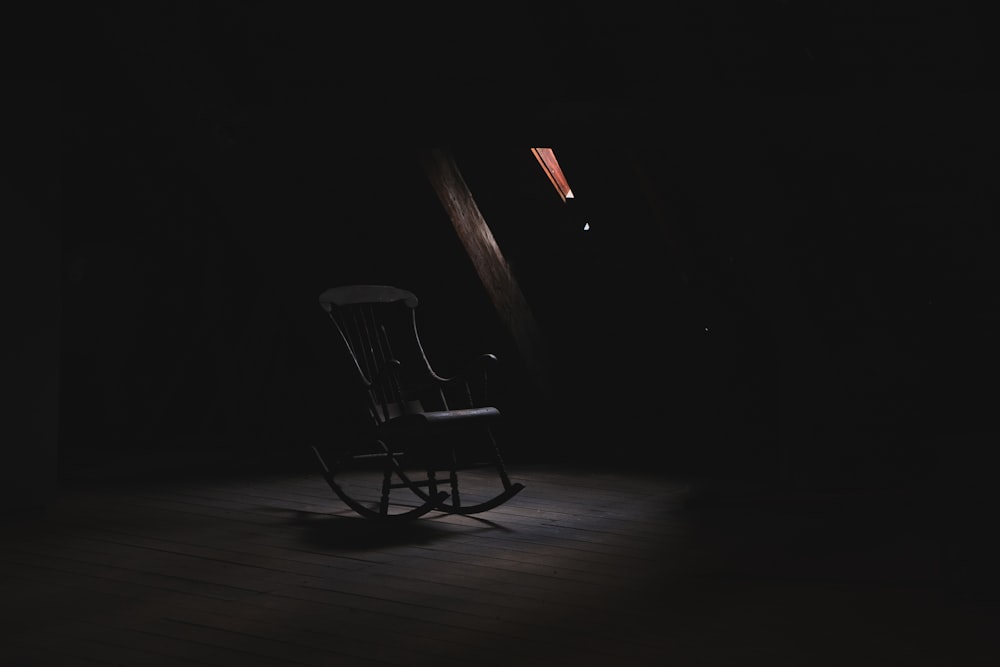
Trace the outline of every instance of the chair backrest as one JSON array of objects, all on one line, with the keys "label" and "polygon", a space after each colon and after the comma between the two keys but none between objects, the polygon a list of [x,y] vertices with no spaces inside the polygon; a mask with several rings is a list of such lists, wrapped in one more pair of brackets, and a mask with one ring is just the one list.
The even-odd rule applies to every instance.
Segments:
[{"label": "chair backrest", "polygon": [[416,318],[417,297],[411,292],[391,286],[373,285],[349,285],[328,289],[320,295],[319,302],[334,324],[356,374],[360,389],[364,391],[370,417],[377,424],[402,414],[424,411],[428,396],[421,394],[421,386],[426,387],[432,374],[418,334]]}]

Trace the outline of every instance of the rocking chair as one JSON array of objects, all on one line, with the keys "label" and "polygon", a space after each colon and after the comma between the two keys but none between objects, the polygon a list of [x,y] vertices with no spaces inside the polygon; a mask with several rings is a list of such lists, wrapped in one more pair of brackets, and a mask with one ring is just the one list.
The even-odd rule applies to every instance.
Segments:
[{"label": "rocking chair", "polygon": [[444,377],[431,368],[418,332],[416,313],[418,299],[413,293],[396,287],[375,285],[352,285],[327,289],[318,300],[336,328],[353,390],[358,392],[359,425],[338,444],[312,447],[328,485],[349,508],[367,519],[411,519],[436,511],[452,514],[476,514],[506,503],[524,488],[522,484],[510,482],[493,431],[502,413],[487,401],[487,369],[498,361],[494,354],[480,354],[462,372]]}]

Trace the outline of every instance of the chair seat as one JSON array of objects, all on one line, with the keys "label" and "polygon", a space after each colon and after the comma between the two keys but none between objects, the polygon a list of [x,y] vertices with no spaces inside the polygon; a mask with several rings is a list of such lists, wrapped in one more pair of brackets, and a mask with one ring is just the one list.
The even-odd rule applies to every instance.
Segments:
[{"label": "chair seat", "polygon": [[467,426],[474,422],[491,421],[501,417],[498,409],[494,407],[478,407],[476,408],[460,409],[440,411],[428,411],[398,416],[387,421],[378,427],[379,431],[401,432],[422,429],[446,428]]}]

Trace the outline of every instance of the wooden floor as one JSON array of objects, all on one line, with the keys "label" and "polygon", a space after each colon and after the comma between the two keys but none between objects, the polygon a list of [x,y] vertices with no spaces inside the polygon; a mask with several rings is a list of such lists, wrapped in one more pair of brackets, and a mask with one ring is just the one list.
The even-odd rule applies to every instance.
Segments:
[{"label": "wooden floor", "polygon": [[767,503],[698,502],[706,493],[700,484],[640,472],[539,464],[512,466],[511,474],[527,488],[511,502],[476,518],[432,514],[407,525],[380,526],[355,517],[335,499],[319,475],[306,472],[246,472],[230,475],[167,475],[142,484],[105,480],[66,485],[47,510],[10,518],[0,548],[0,666],[164,665],[315,666],[628,665],[1000,665],[997,614],[942,588],[939,545],[916,519],[906,529],[878,530],[843,513],[777,511]]}]

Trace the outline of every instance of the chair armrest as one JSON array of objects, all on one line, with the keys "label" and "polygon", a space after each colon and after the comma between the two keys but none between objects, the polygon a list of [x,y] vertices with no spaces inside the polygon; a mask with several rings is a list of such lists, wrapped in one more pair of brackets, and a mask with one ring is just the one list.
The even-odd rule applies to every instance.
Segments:
[{"label": "chair armrest", "polygon": [[498,358],[493,354],[489,353],[485,353],[477,356],[460,369],[457,373],[449,376],[442,376],[438,374],[428,365],[428,370],[434,380],[440,383],[449,383],[467,380],[477,373],[485,370],[490,365],[498,364]]}]

